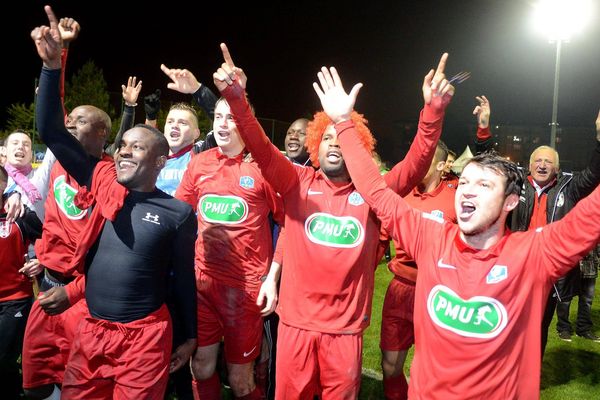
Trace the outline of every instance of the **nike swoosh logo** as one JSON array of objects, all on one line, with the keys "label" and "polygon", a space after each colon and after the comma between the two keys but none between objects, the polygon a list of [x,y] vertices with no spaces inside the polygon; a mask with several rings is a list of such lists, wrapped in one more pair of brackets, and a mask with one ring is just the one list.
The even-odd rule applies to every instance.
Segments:
[{"label": "nike swoosh logo", "polygon": [[214,175],[204,175],[202,176],[201,176],[199,180],[201,181],[199,182],[201,182],[206,179],[210,178]]},{"label": "nike swoosh logo", "polygon": [[313,190],[309,188],[308,193],[308,195],[318,195],[323,194],[323,192],[317,191],[313,191]]},{"label": "nike swoosh logo", "polygon": [[243,353],[243,357],[247,357],[251,354],[253,353],[253,352],[256,348],[256,346],[254,346],[249,352],[245,352]]},{"label": "nike swoosh logo", "polygon": [[455,266],[443,263],[442,259],[440,258],[438,261],[437,265],[439,268],[454,269],[456,270],[457,268]]}]

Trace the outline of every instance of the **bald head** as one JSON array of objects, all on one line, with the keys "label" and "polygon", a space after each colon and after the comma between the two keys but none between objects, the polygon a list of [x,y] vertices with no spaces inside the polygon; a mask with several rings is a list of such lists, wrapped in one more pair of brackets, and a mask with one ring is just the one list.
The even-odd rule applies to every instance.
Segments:
[{"label": "bald head", "polygon": [[111,132],[111,120],[107,113],[97,107],[89,105],[84,105],[74,108],[67,118],[66,127],[69,132],[78,139],[88,154],[92,155],[99,158],[101,157],[104,145]]}]

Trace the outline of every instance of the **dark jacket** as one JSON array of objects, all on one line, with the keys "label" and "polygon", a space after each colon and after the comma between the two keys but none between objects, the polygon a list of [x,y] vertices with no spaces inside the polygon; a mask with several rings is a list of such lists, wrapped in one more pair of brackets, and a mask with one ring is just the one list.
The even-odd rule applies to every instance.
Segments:
[{"label": "dark jacket", "polygon": [[[547,197],[547,208],[546,212],[548,224],[561,219],[575,206],[578,201],[591,193],[600,182],[600,141],[594,150],[589,165],[582,171],[571,173],[559,172],[554,185],[546,189]],[[518,207],[512,213],[509,228],[513,231],[524,231],[528,229],[536,200],[535,187],[526,179],[521,191]],[[576,288],[572,283],[579,280],[579,270],[575,269],[559,280],[555,286],[559,299],[563,301],[568,300],[578,293],[574,292]]]}]

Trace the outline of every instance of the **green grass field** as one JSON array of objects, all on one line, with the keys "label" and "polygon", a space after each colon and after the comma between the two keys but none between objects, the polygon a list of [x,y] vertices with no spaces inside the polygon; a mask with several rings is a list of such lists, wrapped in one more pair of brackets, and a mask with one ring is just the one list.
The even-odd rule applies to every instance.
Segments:
[{"label": "green grass field", "polygon": [[[589,399],[600,399],[600,344],[573,335],[573,342],[569,343],[560,340],[556,332],[554,320],[550,328],[548,343],[542,367],[541,400]],[[379,340],[382,304],[387,286],[392,276],[384,264],[380,264],[376,273],[375,290],[373,302],[372,323],[365,333],[364,339],[363,362],[363,375],[360,399],[383,399],[383,389],[381,379]],[[600,289],[597,289],[592,312],[592,316],[596,332],[600,331]],[[577,307],[576,298],[571,307],[572,321],[574,323]],[[410,362],[412,355],[412,350],[409,354],[405,371],[408,376]]]}]

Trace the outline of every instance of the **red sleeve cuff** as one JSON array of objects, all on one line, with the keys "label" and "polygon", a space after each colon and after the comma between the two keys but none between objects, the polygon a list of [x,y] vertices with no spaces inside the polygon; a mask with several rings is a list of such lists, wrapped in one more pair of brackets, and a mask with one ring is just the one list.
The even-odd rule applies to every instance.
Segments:
[{"label": "red sleeve cuff", "polygon": [[421,120],[426,123],[434,122],[444,118],[445,110],[436,109],[427,104],[425,104],[422,111]]},{"label": "red sleeve cuff", "polygon": [[484,141],[492,137],[491,132],[488,125],[488,127],[484,128],[482,128],[478,127],[477,132],[477,139],[480,141]]}]

